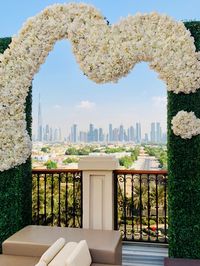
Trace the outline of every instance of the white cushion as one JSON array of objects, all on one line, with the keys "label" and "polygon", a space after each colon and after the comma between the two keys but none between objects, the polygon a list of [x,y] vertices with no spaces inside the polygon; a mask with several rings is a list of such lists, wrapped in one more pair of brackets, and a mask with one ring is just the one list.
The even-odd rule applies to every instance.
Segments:
[{"label": "white cushion", "polygon": [[50,262],[57,254],[63,247],[65,244],[65,239],[63,238],[59,238],[56,242],[51,245],[45,252],[40,259],[40,263],[42,261],[46,263],[47,264],[51,263]]},{"label": "white cushion", "polygon": [[67,259],[65,262],[65,266],[90,266],[92,261],[91,258],[91,256],[88,247],[87,242],[85,240],[81,240],[83,241],[80,241],[71,254]]},{"label": "white cushion", "polygon": [[70,242],[66,244],[54,258],[48,265],[49,266],[65,266],[65,261],[71,254],[78,244],[79,243],[74,242]]},{"label": "white cushion", "polygon": [[47,265],[44,261],[40,261],[34,266],[47,266]]}]

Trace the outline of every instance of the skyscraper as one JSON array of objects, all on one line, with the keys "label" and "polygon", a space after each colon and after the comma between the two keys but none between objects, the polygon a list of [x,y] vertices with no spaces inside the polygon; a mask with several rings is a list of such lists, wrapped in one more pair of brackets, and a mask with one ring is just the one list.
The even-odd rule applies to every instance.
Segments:
[{"label": "skyscraper", "polygon": [[71,137],[70,138],[71,142],[76,143],[77,141],[77,134],[78,136],[77,130],[77,126],[78,125],[74,124],[73,125],[71,128]]},{"label": "skyscraper", "polygon": [[43,139],[43,133],[42,118],[42,111],[40,99],[40,95],[39,93],[39,97],[38,112],[38,130],[37,139],[38,141],[42,141]]},{"label": "skyscraper", "polygon": [[150,138],[151,143],[155,143],[156,141],[156,134],[155,123],[153,123],[155,122],[151,123],[151,127]]},{"label": "skyscraper", "polygon": [[159,122],[157,122],[156,125],[156,143],[161,143],[161,136],[162,132],[161,131],[161,127]]},{"label": "skyscraper", "polygon": [[94,126],[95,125],[91,124],[89,126],[88,138],[88,142],[93,142],[94,140]]},{"label": "skyscraper", "polygon": [[99,128],[99,141],[102,142],[104,141],[104,137],[103,130],[102,128]]},{"label": "skyscraper", "polygon": [[136,143],[141,143],[141,123],[137,122],[136,125]]},{"label": "skyscraper", "polygon": [[120,125],[119,132],[119,141],[122,141],[120,142],[124,141],[124,129],[123,125]]},{"label": "skyscraper", "polygon": [[113,133],[112,124],[109,124],[109,141],[112,142],[113,140]]}]

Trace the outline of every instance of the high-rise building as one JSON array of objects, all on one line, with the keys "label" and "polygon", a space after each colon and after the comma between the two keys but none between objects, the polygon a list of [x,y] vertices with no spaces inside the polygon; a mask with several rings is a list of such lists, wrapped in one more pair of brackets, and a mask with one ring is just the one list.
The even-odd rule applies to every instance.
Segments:
[{"label": "high-rise building", "polygon": [[141,143],[141,123],[137,122],[136,125],[136,143]]},{"label": "high-rise building", "polygon": [[159,122],[157,122],[156,125],[156,143],[161,143],[161,139],[162,135],[161,127]]},{"label": "high-rise building", "polygon": [[50,129],[49,131],[49,126],[48,123],[45,127],[44,132],[44,138],[43,136],[44,141],[49,141],[49,137]]},{"label": "high-rise building", "polygon": [[99,128],[99,141],[102,142],[104,141],[104,137],[103,130],[102,128]]},{"label": "high-rise building", "polygon": [[156,129],[154,121],[152,124],[151,122],[151,126],[150,139],[151,143],[155,143],[156,141]]},{"label": "high-rise building", "polygon": [[79,136],[79,141],[82,142],[86,143],[87,141],[87,132],[80,131]]},{"label": "high-rise building", "polygon": [[39,93],[39,97],[38,112],[38,130],[37,139],[38,141],[42,141],[43,139],[43,133],[42,118],[42,111],[40,99],[40,95]]},{"label": "high-rise building", "polygon": [[62,133],[61,128],[59,128],[58,133],[58,140],[61,141],[62,141]]},{"label": "high-rise building", "polygon": [[109,124],[109,141],[112,142],[113,140],[113,133],[112,124]]},{"label": "high-rise building", "polygon": [[77,137],[78,135],[77,130],[77,126],[78,125],[74,124],[73,125],[71,128],[71,134],[70,139],[72,143],[76,143],[77,141]]},{"label": "high-rise building", "polygon": [[89,126],[88,138],[88,142],[93,142],[94,140],[94,126],[95,125],[91,124]]},{"label": "high-rise building", "polygon": [[119,141],[122,142],[124,141],[124,129],[123,125],[120,125],[119,130]]},{"label": "high-rise building", "polygon": [[134,128],[132,125],[129,129],[129,141],[135,141],[135,135]]}]

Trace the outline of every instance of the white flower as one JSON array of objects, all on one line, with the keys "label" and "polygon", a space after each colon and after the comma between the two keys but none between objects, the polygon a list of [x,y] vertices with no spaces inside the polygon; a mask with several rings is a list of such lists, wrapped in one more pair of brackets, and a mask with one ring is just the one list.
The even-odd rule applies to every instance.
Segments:
[{"label": "white flower", "polygon": [[[169,91],[176,93],[194,93],[200,86],[200,54],[196,52],[193,38],[182,22],[175,22],[171,18],[155,13],[131,16],[121,21],[116,25],[108,26],[102,15],[94,7],[84,4],[56,4],[49,7],[25,23],[18,35],[14,37],[9,47],[0,58],[0,113],[1,117],[0,124],[0,172],[25,162],[31,152],[31,142],[26,130],[25,113],[25,100],[34,75],[39,71],[40,66],[45,60],[57,40],[65,38],[71,41],[76,59],[84,73],[91,79],[97,83],[115,82],[129,73],[136,63],[143,61],[150,62],[150,67],[158,72],[160,78],[166,82]],[[173,121],[173,129],[175,133],[183,138],[189,138],[199,133],[199,122],[191,115],[176,116]],[[190,126],[188,129],[184,121],[188,122]]]},{"label": "white flower", "polygon": [[192,137],[197,135],[200,134],[200,119],[199,119],[195,116],[194,112],[179,111],[176,116],[173,117],[172,122],[172,129],[175,135],[179,136],[184,139],[191,139]]}]

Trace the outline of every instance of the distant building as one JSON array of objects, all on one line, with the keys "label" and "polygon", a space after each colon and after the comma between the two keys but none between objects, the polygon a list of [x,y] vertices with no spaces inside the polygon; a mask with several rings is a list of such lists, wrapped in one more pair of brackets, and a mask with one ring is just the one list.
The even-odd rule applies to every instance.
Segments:
[{"label": "distant building", "polygon": [[109,124],[109,141],[112,142],[113,140],[113,133],[112,124]]},{"label": "distant building", "polygon": [[136,135],[135,142],[139,144],[140,142],[141,144],[141,123],[137,122],[136,125]]},{"label": "distant building", "polygon": [[155,123],[153,123],[155,122],[151,123],[151,128],[150,137],[150,141],[151,143],[155,143],[156,141],[156,134]]},{"label": "distant building", "polygon": [[124,141],[124,129],[123,125],[120,125],[119,130],[119,141],[122,142]]},{"label": "distant building", "polygon": [[94,140],[94,126],[95,125],[91,124],[89,126],[88,138],[88,142],[93,142]]},{"label": "distant building", "polygon": [[78,132],[77,131],[77,126],[78,125],[74,124],[73,125],[71,128],[71,133],[70,140],[72,143],[76,143],[77,141]]},{"label": "distant building", "polygon": [[104,137],[103,130],[102,128],[99,128],[99,142],[103,142],[104,141]]},{"label": "distant building", "polygon": [[161,143],[162,142],[161,138],[162,136],[162,132],[161,127],[159,122],[157,122],[156,125],[156,143]]}]

